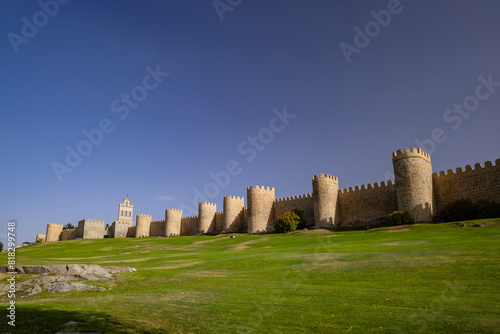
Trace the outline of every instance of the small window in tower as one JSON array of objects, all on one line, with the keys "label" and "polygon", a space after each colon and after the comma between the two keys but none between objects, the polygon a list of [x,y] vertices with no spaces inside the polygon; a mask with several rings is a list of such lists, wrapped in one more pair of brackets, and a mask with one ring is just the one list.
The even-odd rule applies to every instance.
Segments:
[{"label": "small window in tower", "polygon": [[120,215],[123,216],[123,211],[122,209]]}]

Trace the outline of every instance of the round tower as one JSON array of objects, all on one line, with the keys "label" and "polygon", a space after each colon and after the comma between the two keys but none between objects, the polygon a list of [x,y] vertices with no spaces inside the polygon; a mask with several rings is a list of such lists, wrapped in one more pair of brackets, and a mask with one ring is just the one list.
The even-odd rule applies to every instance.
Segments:
[{"label": "round tower", "polygon": [[45,242],[46,238],[46,235],[41,234],[37,234],[36,237],[36,241],[34,242],[40,243]]},{"label": "round tower", "polygon": [[335,219],[336,215],[336,210],[339,187],[338,186],[338,178],[327,174],[320,174],[319,176],[315,175],[312,180],[313,190],[312,198],[313,197],[314,218],[315,222],[314,223],[316,228],[331,228],[337,226]]},{"label": "round tower", "polygon": [[47,224],[46,239],[47,242],[54,241],[59,241],[61,233],[63,229],[63,225],[61,224]]},{"label": "round tower", "polygon": [[270,232],[274,231],[274,223],[273,206],[275,199],[275,188],[264,187],[252,186],[247,189],[248,213],[247,211],[248,223],[248,233]]},{"label": "round tower", "polygon": [[216,204],[214,203],[201,202],[199,205],[199,220],[198,233],[213,233],[215,228],[215,222]]},{"label": "round tower", "polygon": [[166,209],[165,212],[165,231],[164,235],[167,237],[175,236],[179,236],[180,234],[181,228],[182,210],[176,209]]},{"label": "round tower", "polygon": [[138,215],[140,214],[136,215],[136,225],[135,236],[136,238],[143,237],[150,237],[150,233],[151,215]]},{"label": "round tower", "polygon": [[225,196],[223,200],[223,215],[222,232],[239,232],[242,227],[243,217],[244,199],[243,197]]},{"label": "round tower", "polygon": [[428,222],[432,221],[433,215],[433,192],[432,169],[430,155],[422,150],[414,148],[410,151],[410,149],[405,147],[404,152],[400,149],[392,154],[393,165],[394,169],[396,193],[397,196],[398,210],[402,211],[404,210],[409,212],[416,222]]}]

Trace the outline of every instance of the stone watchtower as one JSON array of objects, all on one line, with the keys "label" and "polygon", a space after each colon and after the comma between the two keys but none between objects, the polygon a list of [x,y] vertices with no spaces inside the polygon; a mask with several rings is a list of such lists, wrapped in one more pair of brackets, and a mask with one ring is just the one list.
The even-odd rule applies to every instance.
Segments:
[{"label": "stone watchtower", "polygon": [[135,236],[136,238],[143,237],[150,237],[150,233],[151,215],[137,215],[136,218],[136,223]]},{"label": "stone watchtower", "polygon": [[127,196],[122,203],[119,204],[118,221],[125,222],[129,223],[129,227],[133,225],[133,205],[130,204],[130,200]]},{"label": "stone watchtower", "polygon": [[222,231],[227,232],[238,232],[242,230],[243,224],[243,219],[244,197],[226,196],[223,199],[223,210],[224,214],[223,216]]},{"label": "stone watchtower", "polygon": [[216,205],[215,203],[199,202],[199,220],[198,233],[212,233],[215,228],[215,223]]},{"label": "stone watchtower", "polygon": [[273,206],[275,199],[275,188],[254,186],[247,188],[248,220],[247,218],[248,226],[248,233],[269,232],[274,231],[273,210]]},{"label": "stone watchtower", "polygon": [[314,215],[315,227],[320,228],[331,228],[336,226],[335,221],[336,210],[339,187],[338,184],[338,178],[327,174],[320,174],[319,176],[315,175],[312,180],[313,190],[313,199]]},{"label": "stone watchtower", "polygon": [[404,151],[400,150],[392,154],[398,207],[399,210],[405,210],[409,212],[416,222],[428,222],[432,221],[434,212],[433,207],[433,191],[432,168],[430,155],[422,150],[414,148],[410,151],[407,147]]},{"label": "stone watchtower", "polygon": [[166,209],[165,212],[165,227],[164,236],[168,237],[173,236],[179,236],[180,234],[181,224],[182,214],[182,210],[176,209]]},{"label": "stone watchtower", "polygon": [[63,225],[61,224],[47,224],[46,236],[46,240],[44,240],[48,242],[53,241],[59,241],[61,233],[63,229]]}]

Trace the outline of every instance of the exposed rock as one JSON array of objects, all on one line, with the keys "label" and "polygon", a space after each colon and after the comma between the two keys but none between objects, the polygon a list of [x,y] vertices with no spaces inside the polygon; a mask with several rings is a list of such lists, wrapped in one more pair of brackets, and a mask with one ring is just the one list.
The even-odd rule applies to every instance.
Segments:
[{"label": "exposed rock", "polygon": [[56,282],[54,283],[48,283],[43,285],[43,288],[47,291],[55,293],[56,292],[80,291],[97,290],[101,291],[105,291],[106,289],[102,287],[98,287],[86,285],[80,282],[73,283],[63,282]]},{"label": "exposed rock", "polygon": [[29,288],[26,292],[30,295],[34,295],[39,293],[43,291],[42,290],[40,286],[41,285],[34,285],[33,287]]},{"label": "exposed rock", "polygon": [[[106,288],[87,285],[81,282],[81,280],[90,281],[94,281],[104,279],[123,279],[124,276],[117,273],[129,272],[133,272],[137,269],[128,267],[124,268],[113,266],[104,267],[97,265],[73,264],[75,265],[68,265],[38,266],[32,265],[19,265],[15,266],[14,271],[23,274],[36,275],[40,276],[22,282],[16,283],[16,291],[26,290],[27,295],[33,295],[41,292],[44,290],[52,292],[81,291],[93,290],[105,292]],[[0,284],[0,295],[7,293],[10,288],[10,283]],[[0,267],[0,273],[10,271],[6,264]]]}]

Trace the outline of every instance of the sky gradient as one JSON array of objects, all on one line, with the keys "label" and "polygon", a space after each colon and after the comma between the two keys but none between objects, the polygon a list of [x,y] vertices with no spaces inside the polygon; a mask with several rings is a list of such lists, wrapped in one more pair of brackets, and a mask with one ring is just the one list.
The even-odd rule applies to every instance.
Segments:
[{"label": "sky gradient", "polygon": [[[323,172],[338,176],[340,188],[388,180],[392,171],[391,152],[408,147],[420,147],[431,154],[434,172],[500,158],[500,37],[500,4],[497,0],[387,1],[297,1],[224,1],[187,1],[68,1],[42,0],[46,12],[37,1],[5,1],[0,16],[0,64],[1,148],[0,241],[4,242],[9,218],[18,221],[17,242],[34,241],[36,233],[45,233],[47,223],[76,224],[81,218],[103,219],[110,224],[117,219],[118,204],[128,194],[134,207],[134,214],[151,214],[154,220],[164,219],[164,208],[184,208],[184,216],[197,214],[194,205],[202,195],[221,209],[224,195],[245,196],[248,185],[275,186],[277,198],[312,192],[311,177]],[[230,169],[229,178],[221,177],[218,185],[211,176]],[[66,160],[69,151],[84,153]]]}]

